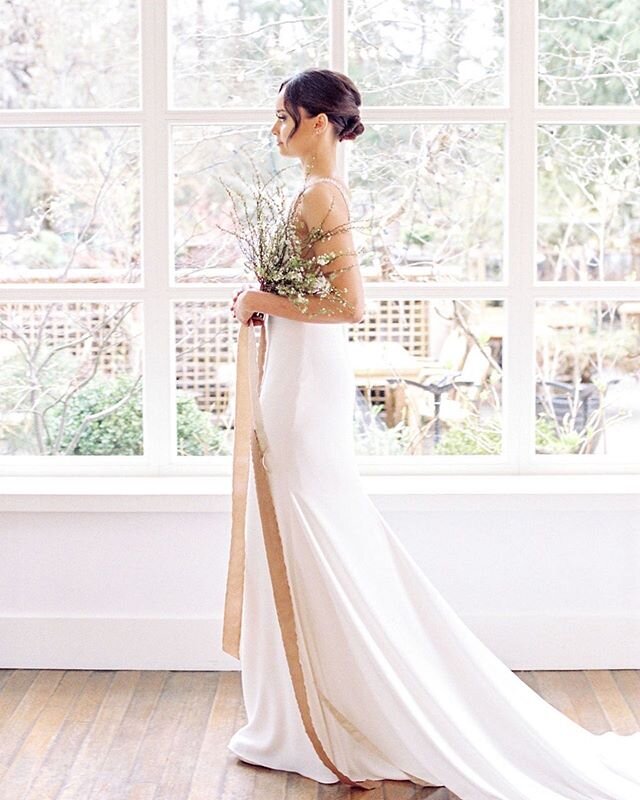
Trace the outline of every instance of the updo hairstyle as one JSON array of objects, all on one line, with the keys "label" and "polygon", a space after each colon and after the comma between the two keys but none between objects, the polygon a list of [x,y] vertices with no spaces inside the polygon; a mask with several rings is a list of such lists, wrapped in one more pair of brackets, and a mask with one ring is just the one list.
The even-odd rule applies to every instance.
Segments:
[{"label": "updo hairstyle", "polygon": [[360,118],[359,109],[361,102],[361,95],[352,80],[342,73],[326,69],[309,68],[298,73],[282,82],[278,91],[285,87],[283,99],[285,107],[295,122],[290,136],[294,135],[299,126],[301,119],[298,106],[302,107],[311,117],[324,112],[336,131],[339,141],[355,139],[364,132],[365,128]]}]

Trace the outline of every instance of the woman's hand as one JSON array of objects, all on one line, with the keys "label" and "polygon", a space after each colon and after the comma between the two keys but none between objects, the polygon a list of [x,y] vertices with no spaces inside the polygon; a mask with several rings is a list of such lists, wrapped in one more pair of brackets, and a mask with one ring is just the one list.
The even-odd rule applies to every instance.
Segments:
[{"label": "woman's hand", "polygon": [[[231,309],[235,317],[243,324],[248,324],[255,311],[255,309],[251,302],[252,298],[252,289],[245,289],[237,291],[233,298]],[[262,319],[254,319],[253,322],[260,325],[264,324]]]},{"label": "woman's hand", "polygon": [[235,317],[235,306],[238,296],[245,290],[241,289],[240,289],[235,292],[235,293],[231,302],[230,309],[234,315]]}]

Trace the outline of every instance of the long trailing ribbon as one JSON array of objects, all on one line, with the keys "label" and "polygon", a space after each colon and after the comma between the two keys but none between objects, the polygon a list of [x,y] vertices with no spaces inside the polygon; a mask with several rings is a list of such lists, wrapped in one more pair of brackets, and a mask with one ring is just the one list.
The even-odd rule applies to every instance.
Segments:
[{"label": "long trailing ribbon", "polygon": [[341,783],[366,789],[378,788],[382,782],[378,780],[354,781],[340,771],[327,754],[314,727],[300,659],[293,602],[284,553],[265,462],[268,446],[259,403],[259,390],[262,380],[266,348],[265,325],[261,326],[260,340],[257,358],[253,324],[241,324],[237,343],[235,416],[232,487],[232,526],[224,612],[222,650],[239,659],[245,566],[245,528],[250,451],[254,472],[256,492],[276,610],[295,696],[305,730],[320,759],[338,778]]}]

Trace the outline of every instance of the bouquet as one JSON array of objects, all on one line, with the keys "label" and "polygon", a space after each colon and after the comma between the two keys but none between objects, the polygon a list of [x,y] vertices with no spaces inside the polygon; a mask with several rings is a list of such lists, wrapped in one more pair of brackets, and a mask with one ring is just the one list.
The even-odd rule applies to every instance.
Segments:
[{"label": "bouquet", "polygon": [[[348,222],[325,231],[323,226],[331,206],[320,225],[301,237],[296,225],[295,213],[297,197],[291,204],[279,179],[281,170],[266,181],[253,165],[253,183],[249,188],[250,204],[246,195],[233,190],[219,178],[231,202],[231,216],[236,230],[229,230],[219,225],[217,227],[234,236],[237,240],[244,259],[243,268],[259,282],[260,289],[286,297],[305,314],[316,316],[309,309],[309,297],[314,296],[328,299],[328,306],[323,305],[316,314],[330,314],[336,309],[351,307],[342,290],[333,284],[334,277],[356,265],[328,271],[326,267],[341,255],[356,255],[356,251],[330,251],[317,255],[312,252],[315,244],[353,226]],[[263,318],[259,312],[254,317]]]}]

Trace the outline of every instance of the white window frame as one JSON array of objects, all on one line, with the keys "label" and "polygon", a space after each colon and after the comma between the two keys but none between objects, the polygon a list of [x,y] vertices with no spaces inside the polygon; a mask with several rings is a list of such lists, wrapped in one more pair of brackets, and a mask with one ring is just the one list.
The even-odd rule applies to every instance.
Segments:
[{"label": "white window frame", "polygon": [[[490,107],[362,107],[363,122],[419,122],[502,123],[505,127],[506,202],[504,263],[512,267],[502,282],[457,284],[365,284],[368,298],[439,297],[502,299],[507,313],[503,354],[503,419],[504,453],[500,456],[428,456],[359,458],[363,475],[559,475],[640,473],[640,461],[626,462],[603,456],[555,456],[534,454],[535,380],[534,304],[539,298],[640,300],[640,283],[634,286],[624,282],[554,285],[534,281],[536,186],[536,125],[540,123],[640,123],[640,107],[597,107],[539,106],[537,102],[537,3],[507,0],[505,10],[505,60],[507,105]],[[52,110],[0,111],[0,126],[28,126],[127,125],[140,126],[142,142],[142,238],[144,278],[139,285],[85,286],[63,285],[2,286],[3,302],[86,300],[142,302],[144,326],[144,456],[111,457],[13,456],[0,458],[0,473],[18,476],[230,476],[231,457],[176,457],[173,302],[229,300],[234,290],[233,285],[172,285],[173,231],[171,176],[171,129],[172,125],[242,122],[272,125],[273,109],[235,108],[178,111],[167,107],[170,68],[167,0],[140,0],[142,107],[136,110]],[[347,0],[329,0],[329,67],[347,73]],[[340,170],[347,176],[348,150],[339,147]]]}]

